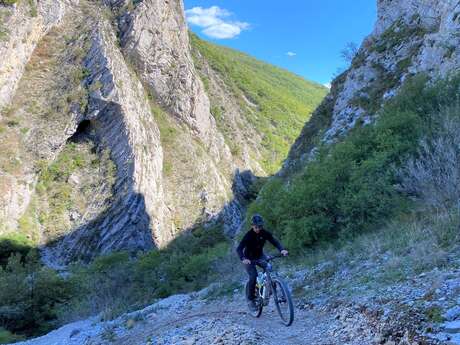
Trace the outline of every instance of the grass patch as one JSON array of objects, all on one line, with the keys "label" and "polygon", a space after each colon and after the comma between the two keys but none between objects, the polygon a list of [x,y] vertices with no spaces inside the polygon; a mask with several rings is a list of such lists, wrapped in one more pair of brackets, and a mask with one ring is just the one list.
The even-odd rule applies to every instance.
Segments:
[{"label": "grass patch", "polygon": [[36,17],[38,15],[37,8],[37,3],[36,5],[35,0],[27,0],[30,8],[30,12],[29,12],[31,17]]},{"label": "grass patch", "polygon": [[154,116],[156,122],[160,131],[160,136],[161,142],[165,147],[169,148],[174,145],[174,143],[178,136],[178,130],[177,126],[169,119],[169,115],[159,106],[155,102],[152,97],[149,97],[151,106],[151,110]]},{"label": "grass patch", "polygon": [[9,6],[14,4],[18,2],[20,0],[0,0],[0,4]]},{"label": "grass patch", "polygon": [[[65,233],[72,225],[69,216],[69,211],[74,211],[81,215],[85,213],[91,201],[97,198],[109,198],[108,192],[100,192],[101,186],[106,185],[109,192],[115,181],[116,175],[116,168],[107,150],[96,153],[92,152],[93,144],[89,142],[77,143],[68,142],[52,164],[48,166],[46,162],[41,161],[37,165],[37,169],[41,170],[36,189],[38,199],[35,214],[49,239],[51,240]],[[77,176],[78,183],[70,182],[71,175]]]},{"label": "grass patch", "polygon": [[443,311],[441,307],[439,306],[434,305],[429,307],[425,310],[425,315],[427,319],[431,322],[436,323],[441,323],[445,320],[444,319],[442,315]]},{"label": "grass patch", "polygon": [[426,29],[418,25],[411,25],[407,24],[401,19],[391,25],[379,38],[377,43],[371,47],[371,51],[375,51],[379,53],[383,53],[399,46],[408,40],[423,36],[429,32]]},{"label": "grass patch", "polygon": [[9,31],[6,27],[5,28],[1,22],[0,25],[0,41],[3,41],[7,39],[9,35]]},{"label": "grass patch", "polygon": [[[203,57],[214,71],[220,75],[243,111],[247,122],[263,137],[261,150],[263,155],[262,165],[267,172],[272,173],[278,170],[290,147],[299,134],[301,129],[312,113],[327,93],[327,89],[319,84],[313,83],[282,69],[257,60],[247,55],[231,49],[206,42],[191,33],[191,41],[196,66],[206,87],[207,76],[204,74]],[[216,119],[217,124],[223,133],[229,132],[223,114],[226,111],[217,104],[213,104],[211,111]],[[231,133],[227,134],[227,141],[231,141]]]}]

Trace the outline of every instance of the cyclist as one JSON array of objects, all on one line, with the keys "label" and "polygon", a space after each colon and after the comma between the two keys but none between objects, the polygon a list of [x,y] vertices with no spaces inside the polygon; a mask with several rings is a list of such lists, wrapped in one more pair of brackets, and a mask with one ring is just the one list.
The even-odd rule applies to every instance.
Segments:
[{"label": "cyclist", "polygon": [[288,256],[288,251],[284,249],[280,242],[274,238],[271,233],[264,229],[264,219],[258,214],[254,214],[252,218],[252,225],[250,230],[245,235],[239,244],[236,250],[249,276],[249,288],[247,297],[249,306],[252,310],[258,309],[255,303],[255,289],[257,276],[257,272],[255,260],[262,259],[264,258],[263,248],[266,241],[268,241],[280,251],[283,256]]}]

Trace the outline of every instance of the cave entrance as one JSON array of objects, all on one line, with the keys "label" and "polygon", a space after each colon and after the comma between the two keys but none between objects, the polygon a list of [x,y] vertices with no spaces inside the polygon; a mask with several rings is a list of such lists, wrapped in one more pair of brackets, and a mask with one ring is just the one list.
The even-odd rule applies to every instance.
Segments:
[{"label": "cave entrance", "polygon": [[86,139],[89,139],[90,132],[91,128],[91,124],[90,120],[84,120],[79,123],[75,132],[68,140],[70,142],[75,142],[75,143],[83,141]]}]

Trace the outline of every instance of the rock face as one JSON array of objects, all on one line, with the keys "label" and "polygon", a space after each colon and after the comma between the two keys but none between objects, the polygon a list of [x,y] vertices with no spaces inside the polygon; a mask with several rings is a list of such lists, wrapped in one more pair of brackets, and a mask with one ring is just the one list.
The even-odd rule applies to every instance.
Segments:
[{"label": "rock face", "polygon": [[[5,115],[5,109],[12,99],[19,82],[24,72],[25,67],[38,43],[48,31],[61,21],[68,5],[65,1],[57,1],[45,0],[38,3],[34,1],[28,3],[20,2],[14,7],[6,7],[0,6],[0,54],[1,58],[0,65],[0,121]],[[17,220],[29,203],[33,189],[29,186],[34,182],[33,175],[23,175],[22,183],[6,170],[1,168],[0,175],[0,233],[6,229],[17,225]],[[18,141],[12,140],[16,145]]]},{"label": "rock face", "polygon": [[109,24],[101,18],[92,36],[92,45],[83,63],[89,72],[86,82],[90,91],[88,108],[84,117],[95,129],[97,141],[109,149],[117,170],[117,174],[113,193],[114,197],[109,210],[95,220],[74,230],[53,248],[54,256],[65,263],[75,259],[89,259],[95,255],[121,249],[137,251],[153,248],[161,237],[161,227],[165,213],[163,200],[162,169],[163,158],[159,131],[151,114],[146,94],[140,82],[129,71],[120,52],[115,45],[116,40]]},{"label": "rock face", "polygon": [[184,16],[184,10],[182,1],[176,0],[166,2],[161,0],[143,1],[131,12],[124,14],[120,20],[121,44],[125,52],[133,62],[143,82],[149,86],[161,105],[169,110],[206,141],[215,127],[214,120],[210,114],[210,105],[202,84],[195,71],[189,48],[188,32]]},{"label": "rock face", "polygon": [[[275,120],[263,130],[247,119],[261,108],[242,93],[238,99],[233,88],[203,55],[199,57],[200,73],[191,47],[182,0],[105,0],[101,1],[41,0],[37,3],[22,1],[12,6],[0,5],[0,52],[4,58],[0,63],[0,217],[0,236],[19,233],[43,248],[43,259],[50,266],[62,266],[74,260],[89,261],[98,255],[118,250],[140,251],[167,246],[180,232],[219,222],[227,234],[234,235],[244,220],[247,203],[255,196],[251,186],[264,171],[269,147],[266,138],[276,126]],[[294,93],[309,84],[302,96],[311,92],[314,104],[324,95],[316,84],[297,81],[289,90]],[[275,75],[264,87],[274,88],[278,80]],[[288,86],[291,75],[277,71]]]},{"label": "rock face", "polygon": [[[59,149],[76,127],[77,108],[73,107],[64,112],[62,98],[68,96],[74,98],[79,91],[77,84],[71,93],[68,89],[70,76],[74,69],[74,62],[68,60],[76,48],[80,49],[82,42],[78,39],[68,45],[62,40],[57,40],[55,28],[63,14],[64,9],[68,10],[69,6],[62,2],[44,1],[38,6],[36,16],[30,17],[31,8],[21,1],[16,8],[0,8],[11,15],[2,26],[11,25],[11,31],[0,44],[2,54],[0,82],[1,92],[0,104],[3,108],[0,117],[0,189],[0,234],[15,228],[19,219],[31,202],[36,182],[38,169],[37,164],[39,160],[45,161],[53,158]],[[53,55],[48,51],[49,45],[53,45]],[[60,73],[56,73],[58,65],[63,69]],[[21,25],[25,26],[24,32]]]},{"label": "rock face", "polygon": [[[43,247],[43,258],[47,264],[58,267],[74,260],[88,261],[98,255],[117,250],[140,251],[165,246],[180,232],[210,221],[221,220],[227,233],[234,234],[245,217],[244,195],[250,186],[253,176],[237,172],[256,167],[257,173],[263,173],[256,159],[249,157],[244,161],[234,158],[210,111],[210,102],[193,64],[182,1],[145,0],[134,5],[126,1],[82,2],[48,1],[39,2],[36,15],[23,1],[15,7],[0,6],[0,10],[7,14],[0,24],[13,27],[6,41],[0,41],[0,49],[5,58],[0,67],[0,105],[5,109],[0,120],[0,235],[19,232]],[[96,158],[94,164],[83,167],[77,155],[91,150]],[[70,200],[69,195],[80,194],[88,200]],[[114,166],[113,176],[107,173]],[[95,189],[90,197],[88,189]]]},{"label": "rock face", "polygon": [[3,38],[0,41],[0,56],[2,56],[0,63],[0,110],[6,106],[12,97],[26,65],[33,51],[40,40],[50,29],[61,21],[67,5],[65,1],[42,0],[44,1],[19,2],[14,8],[4,8],[0,6],[2,21],[3,21],[1,30]]},{"label": "rock face", "polygon": [[[121,10],[122,2],[111,2],[112,8],[122,13],[118,18],[121,45],[126,58],[130,61],[143,83],[147,87],[155,102],[174,117],[168,126],[174,129],[177,138],[169,138],[169,143],[173,140],[173,147],[167,148],[166,164],[171,167],[170,172],[165,177],[165,200],[168,209],[177,214],[165,224],[159,245],[164,245],[181,229],[191,227],[198,221],[206,221],[217,217],[226,204],[233,198],[231,190],[233,175],[237,166],[222,135],[217,128],[216,122],[210,111],[210,102],[195,68],[191,55],[188,31],[184,15],[183,3],[179,0],[169,1],[142,1],[130,11]],[[172,133],[165,132],[165,135],[173,137]],[[238,220],[243,217],[239,213]],[[194,162],[190,166],[190,159]],[[168,138],[163,138],[164,143]]]},{"label": "rock face", "polygon": [[331,93],[315,113],[292,148],[284,168],[286,170],[308,159],[314,147],[312,137],[320,136],[322,142],[331,142],[345,134],[358,123],[368,123],[372,121],[381,103],[395,94],[403,81],[410,75],[422,72],[434,77],[445,76],[458,69],[460,62],[460,49],[458,33],[460,26],[460,4],[453,0],[440,1],[430,0],[378,0],[378,20],[372,33],[366,38],[353,60],[350,68],[337,78],[333,83]]}]

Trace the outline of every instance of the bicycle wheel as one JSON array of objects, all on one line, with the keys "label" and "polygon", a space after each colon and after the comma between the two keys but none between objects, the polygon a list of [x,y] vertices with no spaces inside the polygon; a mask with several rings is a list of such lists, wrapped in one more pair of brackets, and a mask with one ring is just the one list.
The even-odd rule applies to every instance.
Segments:
[{"label": "bicycle wheel", "polygon": [[279,314],[285,326],[290,326],[294,320],[294,308],[292,299],[291,294],[286,284],[280,278],[275,278],[273,281],[273,296],[276,307]]},{"label": "bicycle wheel", "polygon": [[[248,307],[249,308],[249,312],[253,317],[257,317],[257,318],[261,316],[263,307],[263,304],[259,296],[257,286],[256,289],[256,297],[255,301],[257,308],[256,310],[252,310]],[[246,294],[246,296],[248,296],[249,285],[247,281],[245,288]]]}]

